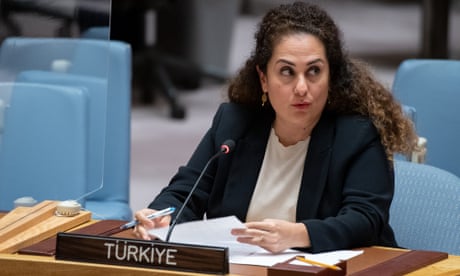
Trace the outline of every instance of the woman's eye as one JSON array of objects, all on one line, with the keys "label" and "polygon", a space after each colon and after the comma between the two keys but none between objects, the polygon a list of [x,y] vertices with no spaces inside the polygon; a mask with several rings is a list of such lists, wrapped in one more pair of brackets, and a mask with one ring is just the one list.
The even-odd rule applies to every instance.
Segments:
[{"label": "woman's eye", "polygon": [[292,75],[292,71],[291,68],[285,67],[286,68],[282,68],[280,71],[281,75],[285,76],[289,76]]},{"label": "woman's eye", "polygon": [[320,68],[316,66],[311,67],[308,71],[308,74],[314,76],[318,75],[320,71]]}]

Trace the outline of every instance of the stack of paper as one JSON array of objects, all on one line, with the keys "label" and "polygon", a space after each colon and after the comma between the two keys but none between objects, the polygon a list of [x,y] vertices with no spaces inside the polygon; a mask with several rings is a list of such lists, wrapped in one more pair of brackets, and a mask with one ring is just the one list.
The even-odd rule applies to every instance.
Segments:
[{"label": "stack of paper", "polygon": [[[271,253],[259,247],[237,242],[236,237],[230,234],[231,228],[245,228],[244,224],[234,216],[197,221],[188,222],[180,224],[177,224],[170,237],[170,242],[225,247],[229,247],[230,263],[269,266],[285,261],[298,255],[301,255],[308,259],[323,263],[332,265],[338,263],[342,260],[347,260],[358,255],[362,254],[362,251],[356,250],[345,250],[335,251],[317,254],[308,254],[303,252],[292,250],[287,250],[284,252],[276,254]],[[149,231],[150,235],[154,236],[164,241],[169,227],[153,229]],[[299,261],[298,263],[302,265],[309,265]]]}]

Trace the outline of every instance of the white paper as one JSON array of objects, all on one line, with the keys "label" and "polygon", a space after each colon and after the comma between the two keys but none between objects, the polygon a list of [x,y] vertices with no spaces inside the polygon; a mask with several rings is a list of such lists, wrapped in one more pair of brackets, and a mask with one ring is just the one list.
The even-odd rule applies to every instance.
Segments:
[{"label": "white paper", "polygon": [[[287,250],[281,253],[275,254],[265,251],[262,248],[260,251],[245,255],[238,255],[230,256],[230,263],[239,264],[253,265],[266,266],[272,266],[278,263],[288,260],[297,256],[302,256],[307,259],[330,265],[338,264],[341,261],[348,260],[363,253],[363,250],[343,250],[312,254],[294,250]],[[291,264],[302,265],[311,265],[306,263],[294,260],[295,261],[290,262]]]},{"label": "white paper", "polygon": [[[179,243],[194,244],[223,247],[228,247],[230,257],[233,255],[245,255],[257,252],[260,248],[257,246],[250,245],[237,242],[236,237],[230,234],[231,228],[244,228],[246,227],[239,219],[233,216],[188,222],[177,224],[172,233],[169,241]],[[149,230],[149,234],[165,241],[169,227],[165,227],[163,228],[157,228]]]},{"label": "white paper", "polygon": [[[170,242],[225,247],[229,247],[229,263],[265,266],[271,266],[299,255],[311,260],[331,265],[339,263],[342,260],[347,260],[363,253],[363,251],[357,250],[344,250],[328,252],[316,254],[311,254],[294,250],[287,250],[284,252],[276,254],[271,253],[257,246],[250,245],[237,242],[235,236],[231,235],[231,229],[236,228],[245,228],[246,226],[234,216],[230,216],[220,218],[188,222],[177,224],[170,237]],[[149,234],[163,240],[166,238],[168,227],[163,228],[157,228],[149,230]],[[292,264],[308,265],[308,264],[298,261],[293,261]]]}]

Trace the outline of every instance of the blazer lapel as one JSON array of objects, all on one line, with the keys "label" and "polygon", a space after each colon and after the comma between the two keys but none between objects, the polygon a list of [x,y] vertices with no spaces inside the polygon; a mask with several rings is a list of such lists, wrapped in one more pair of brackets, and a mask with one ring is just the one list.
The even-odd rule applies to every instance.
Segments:
[{"label": "blazer lapel", "polygon": [[334,121],[333,116],[324,114],[318,123],[318,125],[313,130],[305,163],[304,171],[298,199],[297,210],[297,219],[303,219],[312,218],[316,216],[317,211],[327,179],[328,170],[334,132]]},{"label": "blazer lapel", "polygon": [[227,196],[232,199],[231,202],[226,201],[226,208],[230,208],[238,217],[245,219],[247,212],[262,164],[268,138],[271,128],[271,120],[259,120],[247,133],[245,137],[237,141],[237,146],[229,175],[233,176],[229,179],[226,186],[230,188],[227,191]]}]

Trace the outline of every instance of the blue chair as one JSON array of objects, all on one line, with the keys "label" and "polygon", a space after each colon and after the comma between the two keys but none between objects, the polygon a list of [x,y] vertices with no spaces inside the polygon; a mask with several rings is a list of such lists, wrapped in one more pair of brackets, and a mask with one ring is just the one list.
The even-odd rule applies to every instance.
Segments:
[{"label": "blue chair", "polygon": [[[84,39],[47,38],[8,38],[4,43],[0,51],[0,67],[8,68],[16,81],[38,83],[56,84],[79,87],[85,87],[88,91],[90,104],[89,154],[88,163],[89,179],[87,193],[96,190],[103,182],[103,188],[89,195],[86,199],[86,208],[92,212],[95,218],[128,220],[132,218],[132,211],[129,205],[130,138],[131,72],[131,47],[124,42]],[[27,60],[18,61],[7,56],[8,51],[20,56],[23,52],[33,61],[27,65]],[[52,66],[57,61],[66,61],[69,68],[56,72]],[[57,51],[49,54],[49,47]]]},{"label": "blue chair", "polygon": [[97,26],[95,27],[91,27],[84,31],[80,36],[81,38],[92,39],[97,39],[108,40],[110,37],[110,27],[102,26]]},{"label": "blue chair", "polygon": [[[13,78],[22,71],[29,70],[62,71],[73,74],[100,77],[107,79],[110,66],[110,48],[117,44],[129,47],[122,42],[114,41],[87,39],[65,38],[44,38],[22,37],[8,37],[2,43],[0,50],[0,69],[5,72]],[[57,68],[57,64],[64,61],[68,63],[68,68]]]},{"label": "blue chair", "polygon": [[86,191],[87,173],[86,162],[88,98],[84,88],[36,84],[0,83],[0,147],[0,210],[10,210],[14,208],[14,200],[21,197],[29,196],[39,201],[48,200],[63,200],[75,198]]},{"label": "blue chair", "polygon": [[429,165],[403,161],[395,161],[395,195],[390,210],[390,223],[395,233],[398,244],[402,247],[412,249],[440,251],[460,255],[460,178],[447,171]]},{"label": "blue chair", "polygon": [[415,108],[415,125],[418,135],[427,139],[427,146],[426,163],[449,171],[460,177],[460,166],[458,160],[460,156],[460,117],[457,110],[460,105],[460,61],[454,60],[411,59],[403,62],[399,67],[396,74],[392,89],[395,96],[402,104]]}]

